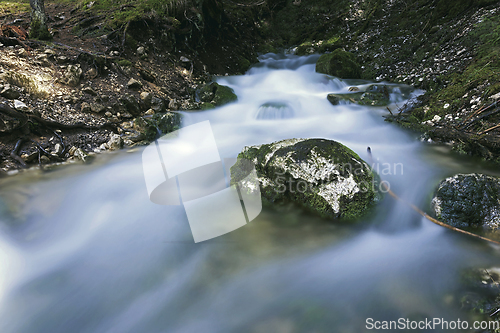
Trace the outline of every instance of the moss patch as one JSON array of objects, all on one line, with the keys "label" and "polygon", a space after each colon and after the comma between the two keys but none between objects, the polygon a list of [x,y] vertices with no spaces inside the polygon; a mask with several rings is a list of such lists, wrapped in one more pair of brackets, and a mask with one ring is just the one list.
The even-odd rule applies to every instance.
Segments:
[{"label": "moss patch", "polygon": [[203,86],[197,93],[200,99],[204,104],[202,104],[202,108],[207,109],[212,107],[221,106],[226,104],[237,100],[237,97],[234,93],[233,89],[226,86],[220,85],[216,82],[212,82]]},{"label": "moss patch", "polygon": [[340,78],[351,79],[357,79],[361,77],[361,66],[357,62],[354,55],[341,49],[337,49],[331,53],[322,55],[318,60],[316,64],[316,72],[322,73],[335,76]]},{"label": "moss patch", "polygon": [[376,189],[377,178],[365,163],[350,149],[335,141],[322,139],[290,139],[254,147],[247,147],[238,157],[238,161],[231,170],[232,184],[236,183],[244,179],[254,164],[258,174],[263,198],[269,203],[279,204],[289,202],[294,202],[327,219],[357,220],[366,214],[381,197]]}]

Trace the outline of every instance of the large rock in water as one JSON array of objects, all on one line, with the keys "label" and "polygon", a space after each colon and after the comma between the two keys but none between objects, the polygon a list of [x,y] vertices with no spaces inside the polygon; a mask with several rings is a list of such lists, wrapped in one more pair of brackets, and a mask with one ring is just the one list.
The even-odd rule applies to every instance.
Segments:
[{"label": "large rock in water", "polygon": [[323,54],[318,60],[316,64],[316,72],[330,75],[346,79],[357,79],[361,78],[361,66],[357,63],[354,55],[348,52],[344,51],[340,49],[336,49],[336,50],[332,52],[327,54]]},{"label": "large rock in water", "polygon": [[458,174],[442,181],[439,185],[432,200],[432,204],[435,214],[438,219],[455,227],[465,228],[470,227],[483,227],[487,229],[498,229],[500,225],[500,178],[479,174]]},{"label": "large rock in water", "polygon": [[392,90],[392,88],[385,85],[371,85],[367,87],[366,91],[355,92],[349,93],[339,94],[331,93],[333,94],[328,94],[327,99],[334,105],[340,104],[340,101],[345,101],[349,103],[353,103],[361,105],[370,106],[386,106],[390,104],[390,93]]},{"label": "large rock in water", "polygon": [[[363,216],[381,198],[377,190],[376,177],[366,163],[354,152],[338,142],[324,139],[290,139],[268,144],[246,147],[238,156],[238,162],[231,168],[232,184],[236,183],[245,178],[253,168],[251,161],[255,164],[263,198],[269,203],[286,202],[294,202],[327,218],[353,220]],[[246,191],[253,191],[250,184]]]}]

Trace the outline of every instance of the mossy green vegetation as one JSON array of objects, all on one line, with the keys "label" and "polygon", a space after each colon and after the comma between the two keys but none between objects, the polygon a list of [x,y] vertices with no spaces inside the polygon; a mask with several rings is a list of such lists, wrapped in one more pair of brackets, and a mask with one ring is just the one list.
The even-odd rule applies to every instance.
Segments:
[{"label": "mossy green vegetation", "polygon": [[437,189],[433,201],[433,205],[437,218],[446,223],[459,228],[480,227],[486,229],[498,229],[500,225],[500,221],[497,216],[500,211],[500,178],[479,174],[459,174],[441,181]]},{"label": "mossy green vegetation", "polygon": [[[101,14],[106,13],[109,18],[106,23],[112,28],[120,27],[130,21],[135,21],[147,17],[152,17],[165,18],[174,16],[183,11],[188,7],[192,5],[191,1],[185,0],[129,0],[125,1],[105,0],[84,0],[78,2],[78,7],[84,10],[92,12],[96,14]],[[180,22],[176,19],[175,19],[179,26]]]},{"label": "mossy green vegetation", "polygon": [[[231,168],[232,184],[236,183],[245,178],[254,165],[261,185],[261,192],[265,203],[272,204],[280,204],[290,202],[300,205],[324,218],[351,221],[357,220],[366,214],[380,199],[380,194],[377,189],[378,179],[365,162],[354,152],[338,142],[322,139],[290,139],[254,147],[247,147],[238,157],[238,162]],[[323,174],[319,170],[333,170],[328,175],[324,175],[318,178],[314,175]],[[310,172],[304,170],[316,170]]]},{"label": "mossy green vegetation", "polygon": [[117,61],[117,64],[123,67],[131,66],[133,65],[131,61],[127,59],[121,59]]},{"label": "mossy green vegetation", "polygon": [[322,55],[318,60],[316,64],[316,72],[322,73],[346,79],[357,79],[361,77],[361,66],[358,64],[354,55],[341,49],[337,49],[330,53]]},{"label": "mossy green vegetation", "polygon": [[[444,87],[432,87],[427,93],[426,99],[427,103],[413,111],[416,114],[423,114],[422,120],[432,119],[435,115],[444,116],[447,114],[454,114],[462,110],[470,107],[470,101],[474,95],[468,93],[479,87],[481,92],[479,96],[482,101],[487,101],[489,96],[500,92],[500,59],[498,55],[500,52],[500,19],[497,15],[480,22],[467,36],[471,43],[474,42],[478,43],[476,49],[476,55],[472,62],[461,72],[454,72],[447,76],[442,78],[442,81],[450,82]],[[471,129],[477,132],[484,130],[484,126],[489,126],[485,123],[477,122]],[[448,104],[446,108],[444,106]]]},{"label": "mossy green vegetation", "polygon": [[198,90],[197,94],[199,98],[202,103],[201,108],[204,109],[209,109],[218,106],[220,106],[236,101],[237,97],[234,92],[231,88],[223,85],[219,85],[219,84],[215,82],[210,83],[205,85]]},{"label": "mossy green vegetation", "polygon": [[12,1],[1,1],[0,4],[0,16],[15,15],[25,12],[28,12],[30,8],[29,1],[27,0],[16,0]]}]

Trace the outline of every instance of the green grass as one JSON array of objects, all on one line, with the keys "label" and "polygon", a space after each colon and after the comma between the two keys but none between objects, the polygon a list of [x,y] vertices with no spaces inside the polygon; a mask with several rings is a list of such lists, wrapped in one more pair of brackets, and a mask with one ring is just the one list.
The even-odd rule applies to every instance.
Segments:
[{"label": "green grass", "polygon": [[56,0],[56,2],[73,3],[82,10],[91,12],[97,15],[105,15],[108,17],[107,24],[111,29],[117,28],[131,21],[136,21],[145,18],[170,18],[174,23],[178,20],[172,18],[192,4],[189,0],[81,0],[77,1],[71,0]]},{"label": "green grass", "polygon": [[29,1],[30,0],[18,0],[16,1],[1,1],[0,4],[0,16],[3,16],[11,14],[15,15],[19,14],[23,12],[28,12],[30,8]]}]

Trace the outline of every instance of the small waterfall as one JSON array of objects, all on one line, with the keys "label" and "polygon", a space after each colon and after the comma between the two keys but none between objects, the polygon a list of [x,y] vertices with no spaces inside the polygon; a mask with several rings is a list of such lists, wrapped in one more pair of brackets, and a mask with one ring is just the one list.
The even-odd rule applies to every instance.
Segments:
[{"label": "small waterfall", "polygon": [[259,108],[256,119],[263,120],[285,119],[294,117],[294,111],[292,107],[289,103],[281,101],[273,101],[262,104]]}]

